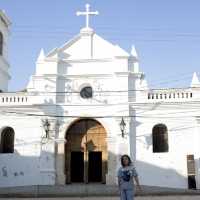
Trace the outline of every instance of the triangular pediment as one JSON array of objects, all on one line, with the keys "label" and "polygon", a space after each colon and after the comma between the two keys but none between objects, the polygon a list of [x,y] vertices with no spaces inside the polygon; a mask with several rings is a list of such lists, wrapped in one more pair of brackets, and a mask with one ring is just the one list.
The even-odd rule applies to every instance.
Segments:
[{"label": "triangular pediment", "polygon": [[53,58],[54,57],[71,60],[72,59],[90,59],[91,57],[95,59],[120,57],[127,57],[131,56],[127,52],[117,45],[115,45],[107,41],[101,37],[94,33],[90,34],[84,34],[80,33],[80,34],[76,36],[59,48],[56,48],[47,54],[47,57]]}]

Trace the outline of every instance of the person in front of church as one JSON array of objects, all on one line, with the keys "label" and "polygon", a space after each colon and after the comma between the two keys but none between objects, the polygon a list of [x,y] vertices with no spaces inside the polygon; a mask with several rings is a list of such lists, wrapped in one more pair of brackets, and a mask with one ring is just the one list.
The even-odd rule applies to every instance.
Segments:
[{"label": "person in front of church", "polygon": [[120,194],[120,199],[123,200],[133,200],[134,198],[134,193],[135,189],[134,184],[134,178],[139,190],[141,191],[141,187],[139,181],[138,174],[129,156],[127,155],[122,155],[121,158],[121,166],[118,170],[117,177],[118,175],[118,183]]}]

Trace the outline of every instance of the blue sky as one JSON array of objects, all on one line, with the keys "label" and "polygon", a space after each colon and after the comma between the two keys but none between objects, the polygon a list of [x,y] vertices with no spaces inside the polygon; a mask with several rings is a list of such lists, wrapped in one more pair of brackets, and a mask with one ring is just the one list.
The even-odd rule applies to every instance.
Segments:
[{"label": "blue sky", "polygon": [[75,17],[76,10],[85,10],[85,4],[90,2],[92,10],[98,10],[100,15],[92,18],[91,25],[99,35],[108,40],[119,45],[126,50],[130,51],[131,45],[134,44],[138,52],[140,60],[140,68],[146,75],[148,81],[152,88],[163,87],[185,87],[189,86],[193,71],[200,72],[200,25],[199,21],[200,17],[200,0],[169,0],[165,1],[157,0],[124,0],[122,1],[116,0],[37,0],[0,0],[0,8],[6,11],[12,22],[10,42],[9,43],[9,56],[11,67],[10,72],[12,77],[9,88],[12,92],[18,90],[25,88],[29,78],[35,72],[35,62],[41,47],[47,52],[54,48],[63,44],[79,32],[80,28],[84,26],[86,20],[82,17]]}]

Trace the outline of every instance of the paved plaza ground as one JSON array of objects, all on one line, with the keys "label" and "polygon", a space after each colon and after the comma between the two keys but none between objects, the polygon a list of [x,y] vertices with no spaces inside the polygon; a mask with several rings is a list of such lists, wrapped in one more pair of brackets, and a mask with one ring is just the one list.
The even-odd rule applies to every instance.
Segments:
[{"label": "paved plaza ground", "polygon": [[[47,200],[58,200],[56,199],[65,200],[81,200],[79,199],[88,200],[119,200],[119,194],[118,187],[99,184],[93,185],[87,184],[89,185],[76,184],[71,185],[61,186],[35,186],[27,187],[5,188],[0,188],[0,200],[5,200],[3,199],[9,200],[13,199],[17,200],[18,199],[23,198],[23,200],[32,200],[36,199]],[[165,200],[179,200],[177,199],[184,200],[200,200],[200,190],[175,189],[169,188],[165,188],[149,186],[142,186],[142,192],[138,192],[136,189],[136,195],[135,200],[156,200],[160,199]]]},{"label": "paved plaza ground", "polygon": [[[135,197],[135,200],[200,200],[200,195],[195,195],[189,196],[183,195],[185,196],[174,195],[176,196],[151,196],[139,197]],[[84,197],[80,198],[76,197],[77,198],[70,197],[68,198],[24,198],[22,199],[24,200],[119,200],[119,198],[117,197]],[[0,200],[17,200],[22,198],[0,198]]]}]

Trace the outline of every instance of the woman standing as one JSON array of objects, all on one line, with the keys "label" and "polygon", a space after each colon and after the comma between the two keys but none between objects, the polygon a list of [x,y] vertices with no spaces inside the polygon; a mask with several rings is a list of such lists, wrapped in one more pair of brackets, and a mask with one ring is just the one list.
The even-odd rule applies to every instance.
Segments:
[{"label": "woman standing", "polygon": [[121,158],[121,166],[118,170],[118,184],[120,192],[120,196],[121,200],[133,200],[134,198],[134,180],[132,179],[135,179],[137,185],[140,191],[141,189],[141,187],[139,183],[138,174],[134,166],[133,165],[131,160],[129,156],[127,155],[123,155]]}]

